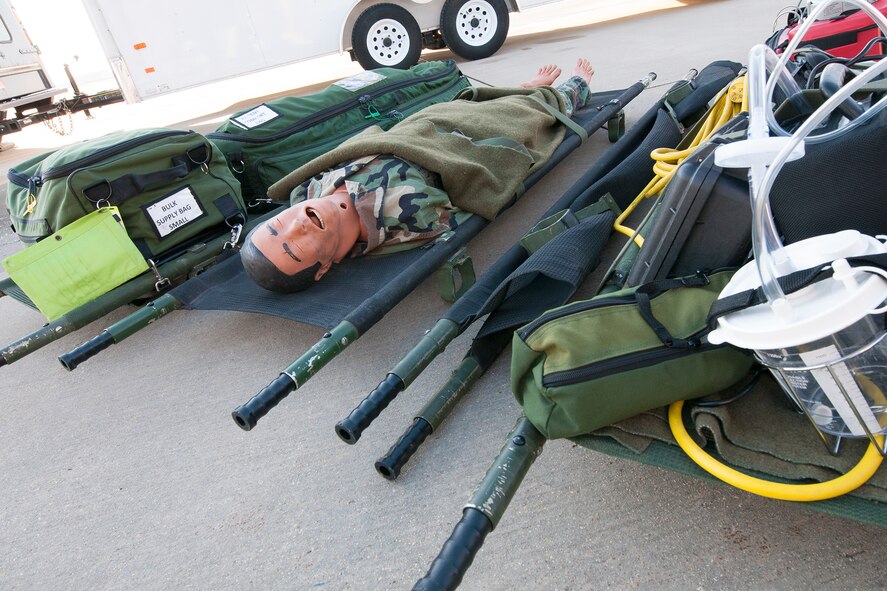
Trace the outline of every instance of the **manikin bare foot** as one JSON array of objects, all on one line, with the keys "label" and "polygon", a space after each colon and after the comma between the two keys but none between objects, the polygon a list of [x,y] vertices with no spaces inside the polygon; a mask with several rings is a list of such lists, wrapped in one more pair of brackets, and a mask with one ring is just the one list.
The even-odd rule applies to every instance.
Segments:
[{"label": "manikin bare foot", "polygon": [[533,78],[521,84],[520,87],[527,88],[550,85],[561,75],[561,69],[555,65],[547,65],[539,68],[537,75]]},{"label": "manikin bare foot", "polygon": [[589,61],[584,58],[579,58],[576,63],[572,71],[572,76],[577,76],[583,79],[586,83],[590,83],[591,79],[595,72]]}]

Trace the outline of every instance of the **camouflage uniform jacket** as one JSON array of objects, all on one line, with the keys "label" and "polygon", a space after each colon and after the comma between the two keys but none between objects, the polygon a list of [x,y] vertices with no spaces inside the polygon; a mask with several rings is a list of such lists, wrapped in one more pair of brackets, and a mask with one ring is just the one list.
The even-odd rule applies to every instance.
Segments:
[{"label": "camouflage uniform jacket", "polygon": [[291,204],[329,195],[344,184],[357,209],[362,224],[368,232],[367,243],[358,242],[350,256],[358,256],[369,253],[384,254],[417,246],[435,238],[455,225],[454,210],[447,194],[441,187],[439,177],[421,167],[389,155],[370,155],[343,164],[323,174],[311,178],[295,188],[291,195]]}]

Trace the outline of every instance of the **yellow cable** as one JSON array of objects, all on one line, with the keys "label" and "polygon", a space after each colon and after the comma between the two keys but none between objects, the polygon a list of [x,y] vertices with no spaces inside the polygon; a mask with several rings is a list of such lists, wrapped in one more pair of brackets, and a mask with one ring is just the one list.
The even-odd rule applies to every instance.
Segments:
[{"label": "yellow cable", "polygon": [[625,226],[624,222],[627,218],[645,198],[660,194],[670,181],[679,165],[716,131],[739,113],[747,109],[747,99],[744,92],[745,76],[735,79],[710,110],[702,127],[685,150],[677,150],[666,148],[658,148],[651,153],[651,157],[654,161],[653,171],[655,176],[615,221],[613,226],[615,230],[630,237],[639,247],[643,245],[643,238],[637,230]]},{"label": "yellow cable", "polygon": [[[682,414],[683,400],[671,404],[668,410],[668,419],[672,433],[681,449],[695,462],[706,471],[721,480],[733,486],[757,495],[781,500],[809,502],[833,498],[852,491],[868,481],[882,463],[883,459],[877,446],[871,443],[859,463],[845,474],[830,481],[811,484],[790,484],[778,483],[752,477],[727,466],[716,460],[696,444],[688,433],[683,423]],[[877,436],[878,446],[884,446],[884,436]]]}]

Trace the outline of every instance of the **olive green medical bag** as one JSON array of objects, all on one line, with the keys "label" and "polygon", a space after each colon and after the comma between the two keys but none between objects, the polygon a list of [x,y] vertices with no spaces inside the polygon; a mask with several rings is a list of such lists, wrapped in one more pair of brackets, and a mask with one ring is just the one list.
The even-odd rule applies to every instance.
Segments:
[{"label": "olive green medical bag", "polygon": [[407,70],[384,68],[363,72],[334,83],[322,91],[310,95],[282,97],[236,113],[208,137],[224,152],[242,187],[243,198],[249,203],[264,199],[268,187],[303,164],[339,145],[346,139],[373,125],[387,129],[406,116],[414,113],[431,104],[448,101],[470,84],[453,61],[432,61],[418,64]]},{"label": "olive green medical bag", "polygon": [[238,183],[231,173],[221,152],[203,136],[193,131],[165,129],[146,129],[113,133],[39,155],[8,170],[7,206],[15,233],[26,244],[37,242],[101,207],[117,207],[126,231],[145,259],[155,259],[177,247],[184,247],[205,237],[216,237],[245,222],[245,208]]},{"label": "olive green medical bag", "polygon": [[572,303],[547,312],[514,334],[511,373],[512,390],[529,420],[549,439],[577,436],[672,402],[711,394],[735,384],[748,372],[754,359],[747,353],[727,346],[710,345],[706,340],[708,311],[733,272],[723,271],[707,276],[703,274],[679,279],[666,279]]}]

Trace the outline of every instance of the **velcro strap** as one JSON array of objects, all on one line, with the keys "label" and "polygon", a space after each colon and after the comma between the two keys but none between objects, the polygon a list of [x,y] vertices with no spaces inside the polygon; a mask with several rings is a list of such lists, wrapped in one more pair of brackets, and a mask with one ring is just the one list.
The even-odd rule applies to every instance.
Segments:
[{"label": "velcro strap", "polygon": [[226,223],[231,226],[246,223],[246,215],[232,195],[226,194],[213,201],[214,205],[222,215]]}]

